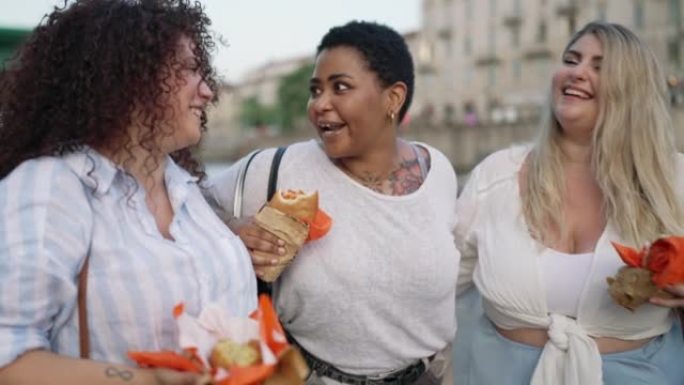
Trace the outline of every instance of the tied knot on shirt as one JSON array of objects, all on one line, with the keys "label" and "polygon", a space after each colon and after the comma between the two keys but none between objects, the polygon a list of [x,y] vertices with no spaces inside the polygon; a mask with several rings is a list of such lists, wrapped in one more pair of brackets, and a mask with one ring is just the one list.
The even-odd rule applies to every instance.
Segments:
[{"label": "tied knot on shirt", "polygon": [[548,336],[550,341],[554,346],[563,351],[568,351],[570,335],[576,335],[581,336],[586,334],[575,320],[566,316],[552,313],[550,315],[550,324],[548,330]]}]

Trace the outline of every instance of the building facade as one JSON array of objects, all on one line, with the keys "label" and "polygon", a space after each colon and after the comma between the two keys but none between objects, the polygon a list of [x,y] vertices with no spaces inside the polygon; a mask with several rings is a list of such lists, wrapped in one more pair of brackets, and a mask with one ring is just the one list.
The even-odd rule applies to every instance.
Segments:
[{"label": "building facade", "polygon": [[417,115],[438,123],[482,124],[520,121],[538,116],[539,107],[547,97],[551,72],[560,62],[561,52],[571,35],[589,21],[601,20],[619,23],[631,29],[645,41],[658,57],[673,85],[681,84],[683,75],[684,39],[682,0],[422,0],[423,20],[419,47],[415,53],[422,109],[413,111]]},{"label": "building facade", "polygon": [[[560,63],[562,50],[573,33],[589,21],[602,20],[622,24],[637,33],[654,52],[665,70],[671,87],[673,104],[678,105],[673,112],[677,128],[676,136],[680,148],[684,148],[684,0],[422,0],[422,20],[420,30],[403,33],[415,62],[416,84],[412,105],[408,113],[410,123],[402,128],[402,136],[431,144],[443,151],[459,171],[465,172],[487,154],[516,142],[527,141],[536,133],[541,109],[548,98],[551,73]],[[251,71],[243,83],[229,89],[230,97],[224,99],[217,109],[231,109],[233,121],[210,122],[212,131],[233,132],[222,136],[247,148],[259,146],[278,145],[300,139],[297,135],[308,134],[300,132],[289,138],[256,138],[253,130],[241,130],[237,119],[241,102],[253,96],[264,104],[276,103],[277,87],[282,77],[299,67],[313,62],[313,54],[270,63]]]}]

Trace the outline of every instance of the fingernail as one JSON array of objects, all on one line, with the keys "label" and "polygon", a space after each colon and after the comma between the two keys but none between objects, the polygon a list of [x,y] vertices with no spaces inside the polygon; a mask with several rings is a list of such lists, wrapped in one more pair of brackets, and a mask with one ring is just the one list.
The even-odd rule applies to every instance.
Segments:
[{"label": "fingernail", "polygon": [[278,260],[276,259],[272,259],[271,262],[271,264],[276,265],[278,262]]},{"label": "fingernail", "polygon": [[279,249],[278,247],[278,253],[282,255],[284,255],[286,251],[285,248],[280,247]]},{"label": "fingernail", "polygon": [[283,240],[279,239],[278,238],[277,244],[280,246],[284,246],[285,244],[285,242]]}]

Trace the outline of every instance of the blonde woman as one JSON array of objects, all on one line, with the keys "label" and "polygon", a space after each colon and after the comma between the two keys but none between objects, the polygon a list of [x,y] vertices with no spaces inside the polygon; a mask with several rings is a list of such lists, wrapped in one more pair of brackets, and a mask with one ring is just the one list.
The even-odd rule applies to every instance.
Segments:
[{"label": "blonde woman", "polygon": [[483,313],[477,320],[462,320],[456,342],[456,380],[457,384],[612,385],[651,384],[684,384],[684,343],[680,324],[673,309],[684,304],[684,283],[670,289],[678,298],[668,301],[652,301],[632,313],[615,304],[608,294],[606,280],[623,264],[611,245],[612,240],[637,247],[666,234],[683,234],[684,157],[673,147],[672,126],[668,114],[665,80],[652,53],[627,29],[616,24],[589,23],[571,39],[563,53],[562,62],[552,78],[549,119],[537,141],[530,147],[519,147],[497,152],[476,167],[457,204],[457,241],[463,257],[458,291],[463,292],[473,282],[482,296]]}]

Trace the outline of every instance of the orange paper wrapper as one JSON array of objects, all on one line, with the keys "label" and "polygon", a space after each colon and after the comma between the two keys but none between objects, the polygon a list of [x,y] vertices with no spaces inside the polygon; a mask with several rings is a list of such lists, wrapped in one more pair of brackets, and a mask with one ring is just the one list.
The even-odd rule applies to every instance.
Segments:
[{"label": "orange paper wrapper", "polygon": [[[197,319],[184,314],[182,303],[174,309],[179,329],[179,343],[183,352],[164,351],[151,352],[129,351],[129,358],[142,367],[164,368],[205,374],[211,377],[211,383],[215,385],[302,385],[309,372],[307,365],[298,350],[288,344],[269,297],[263,294],[259,299],[259,308],[247,319],[232,317],[219,307],[211,306],[204,310]],[[211,351],[218,341],[225,338],[240,343],[256,338],[259,342],[263,362],[245,367],[232,367],[228,369],[212,367],[208,359]]]},{"label": "orange paper wrapper", "polygon": [[633,311],[652,297],[673,298],[671,294],[664,290],[666,286],[684,282],[684,237],[672,236],[656,240],[649,246],[639,250],[615,243],[613,245],[626,266],[620,268],[616,276],[607,278],[609,293],[615,302],[629,310]]}]

